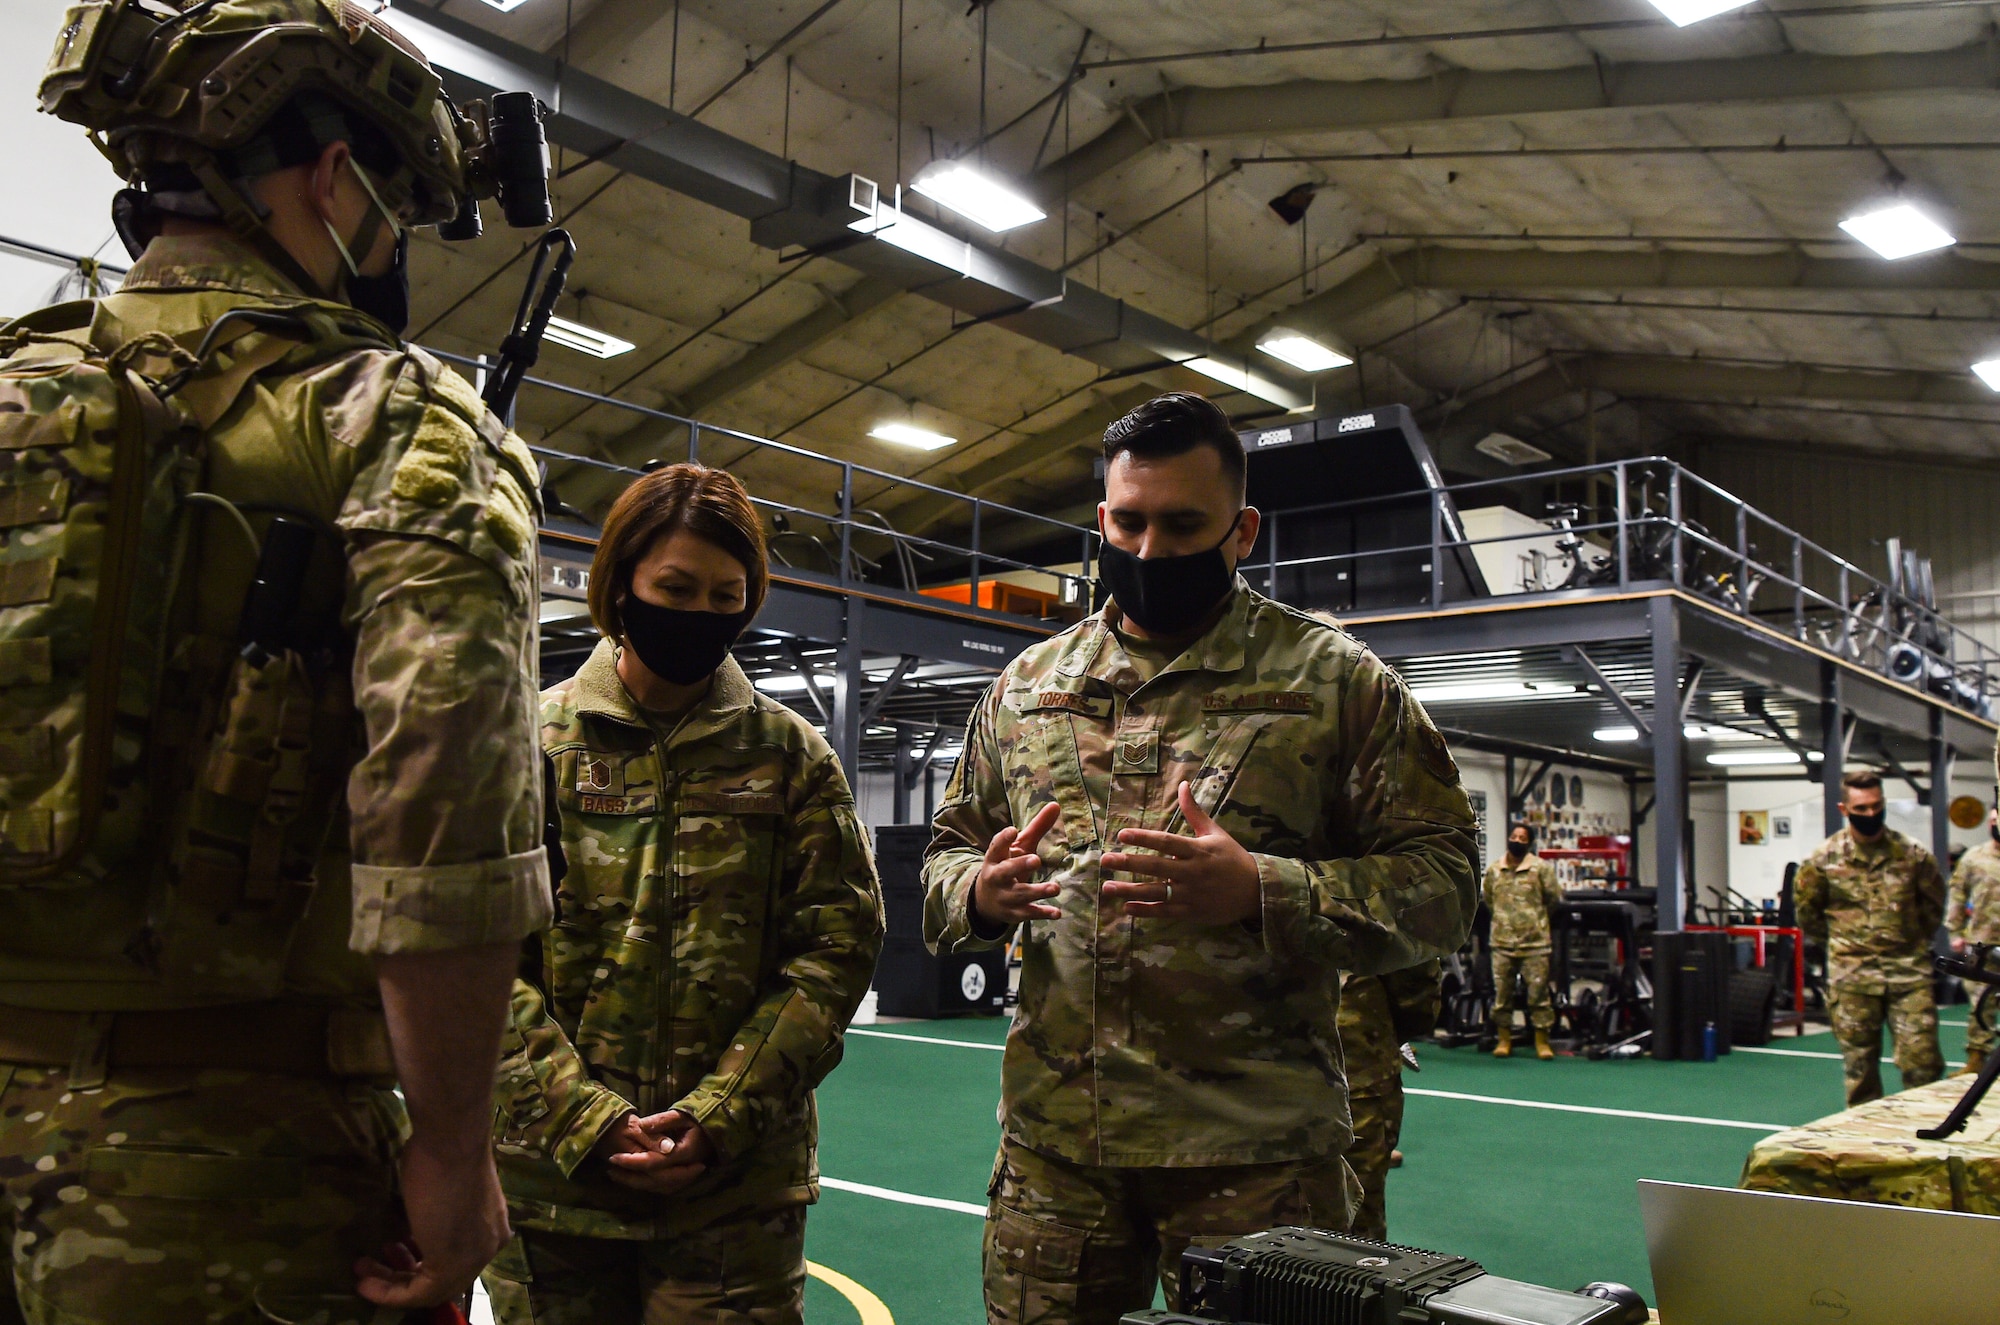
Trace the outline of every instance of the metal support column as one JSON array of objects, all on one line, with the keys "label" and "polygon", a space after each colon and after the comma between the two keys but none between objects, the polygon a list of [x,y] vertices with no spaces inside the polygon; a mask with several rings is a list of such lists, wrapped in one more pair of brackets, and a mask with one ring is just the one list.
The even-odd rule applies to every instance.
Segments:
[{"label": "metal support column", "polygon": [[1821,660],[1821,778],[1823,790],[1823,830],[1829,837],[1844,826],[1844,818],[1840,805],[1843,795],[1842,781],[1846,742],[1846,732],[1841,693],[1841,679],[1838,667],[1830,661]]},{"label": "metal support column", "polygon": [[1951,825],[1947,811],[1952,797],[1950,788],[1954,751],[1944,738],[1944,714],[1941,708],[1932,707],[1929,714],[1930,794],[1931,848],[1939,869],[1948,875]]},{"label": "metal support column", "polygon": [[1650,599],[1654,732],[1652,751],[1656,804],[1654,824],[1658,927],[1663,932],[1683,929],[1685,863],[1683,857],[1683,837],[1687,814],[1685,739],[1682,724],[1677,721],[1681,680],[1681,655],[1676,606],[1671,596],[1661,596]]},{"label": "metal support column", "polygon": [[828,739],[851,784],[859,784],[863,711],[862,690],[866,683],[862,642],[867,602],[856,595],[845,598],[843,639],[837,663]]},{"label": "metal support column", "polygon": [[892,822],[899,825],[909,823],[912,775],[912,741],[909,731],[898,728],[892,783]]}]

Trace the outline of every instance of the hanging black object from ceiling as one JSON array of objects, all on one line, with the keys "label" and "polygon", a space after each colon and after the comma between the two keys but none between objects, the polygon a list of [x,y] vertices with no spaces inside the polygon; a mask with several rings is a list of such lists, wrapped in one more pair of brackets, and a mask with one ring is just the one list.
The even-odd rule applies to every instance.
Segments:
[{"label": "hanging black object from ceiling", "polygon": [[1297,224],[1304,219],[1310,206],[1318,191],[1318,186],[1311,183],[1301,183],[1269,201],[1268,205],[1288,226]]}]

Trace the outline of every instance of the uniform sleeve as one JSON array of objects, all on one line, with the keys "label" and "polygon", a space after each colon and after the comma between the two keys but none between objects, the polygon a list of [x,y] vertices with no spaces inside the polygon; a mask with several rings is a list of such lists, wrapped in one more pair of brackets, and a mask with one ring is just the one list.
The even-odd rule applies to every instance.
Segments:
[{"label": "uniform sleeve", "polygon": [[1490,909],[1493,904],[1496,875],[1496,867],[1490,865],[1482,876],[1480,888],[1480,901]]},{"label": "uniform sleeve", "polygon": [[733,1036],[713,1071],[675,1106],[693,1115],[725,1158],[742,1154],[754,1144],[772,1118],[782,1116],[841,1061],[845,1029],[870,985],[884,935],[883,905],[874,862],[845,777],[830,750],[822,750],[808,773],[809,793],[786,827],[783,900],[777,946],[779,962],[768,993]]},{"label": "uniform sleeve", "polygon": [[1921,852],[1912,879],[1914,914],[1920,938],[1927,943],[1943,922],[1946,908],[1946,886],[1935,859],[1929,852]]},{"label": "uniform sleeve", "polygon": [[371,362],[377,376],[395,369],[394,385],[372,405],[367,424],[344,416],[340,404],[366,394],[327,386],[322,395],[330,433],[354,445],[354,471],[336,521],[349,537],[349,587],[344,616],[356,640],[351,680],[365,748],[348,785],[354,892],[350,947],[369,954],[417,952],[516,942],[551,922],[552,906],[544,851],[537,728],[537,603],[534,534],[540,506],[526,449],[486,411],[465,381],[418,354]]},{"label": "uniform sleeve", "polygon": [[971,911],[973,886],[993,835],[1012,825],[1011,807],[993,728],[1001,685],[996,681],[972,712],[961,752],[933,822],[934,835],[925,853],[922,877],[925,888],[924,937],[932,952],[962,952],[1001,946],[1012,932],[1012,925],[993,930],[976,923]]},{"label": "uniform sleeve", "polygon": [[1945,919],[1948,930],[1954,935],[1963,935],[1967,929],[1972,888],[1976,872],[1971,867],[1971,853],[1967,852],[1953,872],[1949,885]]},{"label": "uniform sleeve", "polygon": [[548,1012],[542,992],[529,983],[516,980],[498,1073],[494,1135],[495,1144],[511,1150],[523,1150],[554,1162],[566,1177],[573,1176],[607,1128],[634,1109],[632,1105],[590,1075],[586,1064],[562,1028]]},{"label": "uniform sleeve", "polygon": [[1814,858],[1809,858],[1800,865],[1794,879],[1794,903],[1796,920],[1800,928],[1808,937],[1824,942],[1828,935],[1825,907],[1827,902],[1827,879]]},{"label": "uniform sleeve", "polygon": [[1442,968],[1439,959],[1433,959],[1418,966],[1390,973],[1381,978],[1388,995],[1395,1033],[1400,1043],[1407,1043],[1425,1038],[1435,1030],[1441,1013],[1442,993]]},{"label": "uniform sleeve", "polygon": [[1564,891],[1558,879],[1554,864],[1544,861],[1540,873],[1545,907],[1551,911],[1564,905],[1565,899]]},{"label": "uniform sleeve", "polygon": [[1255,853],[1262,889],[1262,933],[1274,955],[1363,974],[1396,970],[1455,951],[1469,934],[1477,902],[1475,822],[1448,747],[1414,697],[1371,653],[1361,652],[1348,678],[1339,722],[1345,743],[1327,774],[1329,839],[1355,848],[1352,857],[1308,861]]}]

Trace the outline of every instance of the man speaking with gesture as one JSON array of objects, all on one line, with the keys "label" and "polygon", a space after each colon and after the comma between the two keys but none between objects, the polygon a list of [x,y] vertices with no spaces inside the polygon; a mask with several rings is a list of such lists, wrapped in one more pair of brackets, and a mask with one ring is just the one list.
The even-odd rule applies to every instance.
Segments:
[{"label": "man speaking with gesture", "polygon": [[1256,543],[1260,514],[1244,504],[1245,454],[1224,413],[1202,397],[1172,393],[1137,408],[1107,429],[1100,575],[1113,600],[1098,614],[1016,658],[976,707],[926,855],[926,939],[939,951],[997,946],[1023,928],[1020,1003],[1003,1058],[1002,1145],[989,1189],[984,1288],[991,1325],[1113,1325],[1122,1313],[1150,1305],[1157,1282],[1177,1306],[1179,1255],[1193,1238],[1222,1239],[1289,1223],[1346,1228],[1359,1192],[1340,1156],[1352,1139],[1335,1021],[1340,972],[1385,973],[1452,951],[1465,939],[1476,903],[1473,820],[1447,746],[1400,680],[1344,631],[1255,593],[1234,572]]}]

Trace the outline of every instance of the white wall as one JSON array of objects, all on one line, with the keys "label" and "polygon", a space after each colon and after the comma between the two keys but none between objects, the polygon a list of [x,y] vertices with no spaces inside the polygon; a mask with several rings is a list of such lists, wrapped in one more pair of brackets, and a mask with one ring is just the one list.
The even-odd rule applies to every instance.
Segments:
[{"label": "white wall", "polygon": [[[88,143],[82,129],[39,112],[34,94],[70,0],[5,0],[0,6],[0,99],[0,141],[6,144],[5,159],[10,187],[0,191],[0,235],[97,257],[123,266],[127,259],[111,228],[109,202],[120,183],[102,157]],[[66,268],[0,249],[0,316],[16,316],[45,304]]]},{"label": "white wall", "polygon": [[[1737,780],[1728,785],[1727,844],[1729,886],[1753,900],[1779,897],[1786,864],[1801,860],[1825,839],[1820,784],[1799,778],[1795,780]],[[1905,783],[1886,778],[1884,783],[1889,825],[1928,847],[1931,841],[1931,808],[1918,804]],[[1763,846],[1741,844],[1737,816],[1742,811],[1768,810],[1774,821],[1781,815],[1792,816],[1792,835],[1787,839],[1772,835]],[[1977,797],[1990,806],[1993,788],[1983,769],[1975,767],[1969,777],[1963,767],[1954,770],[1951,794]],[[1952,827],[1949,838],[1954,847],[1970,847],[1987,838],[1984,823],[1968,831]]]}]

